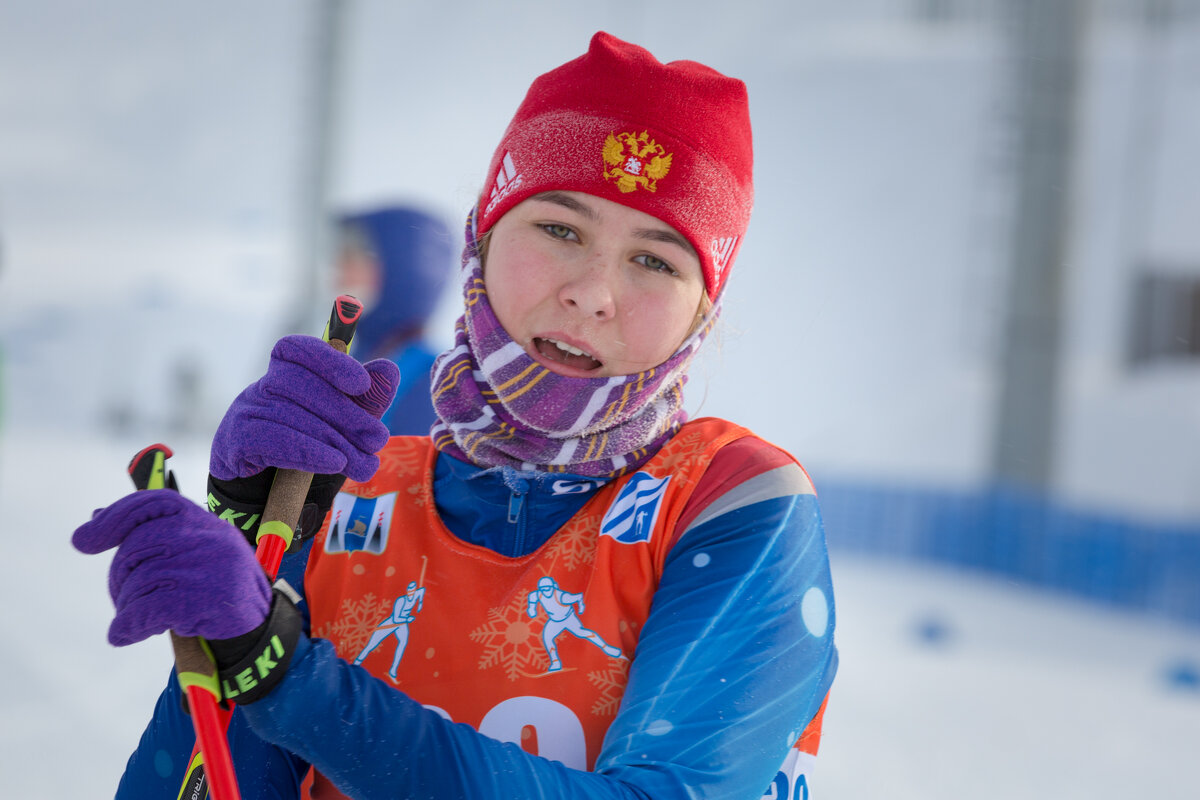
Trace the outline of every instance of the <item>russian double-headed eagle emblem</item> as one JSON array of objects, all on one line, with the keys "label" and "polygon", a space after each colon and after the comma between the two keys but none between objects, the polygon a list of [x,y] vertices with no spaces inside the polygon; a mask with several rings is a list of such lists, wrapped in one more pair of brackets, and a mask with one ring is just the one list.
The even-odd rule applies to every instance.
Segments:
[{"label": "russian double-headed eagle emblem", "polygon": [[639,134],[628,132],[607,136],[603,149],[603,158],[607,166],[603,174],[605,179],[614,181],[621,193],[633,192],[640,186],[651,192],[655,192],[657,181],[666,176],[671,166],[672,156],[644,131]]}]

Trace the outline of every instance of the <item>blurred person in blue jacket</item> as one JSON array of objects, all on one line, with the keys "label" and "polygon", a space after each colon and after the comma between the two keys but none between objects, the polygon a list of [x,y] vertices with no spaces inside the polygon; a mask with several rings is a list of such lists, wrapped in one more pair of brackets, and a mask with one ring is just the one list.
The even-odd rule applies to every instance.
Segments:
[{"label": "blurred person in blue jacket", "polygon": [[408,205],[389,205],[343,214],[336,219],[337,249],[335,280],[339,292],[353,295],[364,304],[364,313],[358,325],[351,352],[361,362],[383,357],[396,363],[400,371],[400,382],[395,399],[382,419],[393,435],[427,435],[436,418],[430,399],[430,375],[435,357],[444,348],[430,343],[425,331],[454,267],[454,248],[458,244],[449,227],[436,216]]}]

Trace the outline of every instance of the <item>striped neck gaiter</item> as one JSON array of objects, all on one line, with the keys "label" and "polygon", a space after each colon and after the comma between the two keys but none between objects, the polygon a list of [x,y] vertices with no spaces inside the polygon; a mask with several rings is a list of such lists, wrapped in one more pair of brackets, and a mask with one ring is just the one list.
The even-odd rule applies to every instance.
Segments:
[{"label": "striped neck gaiter", "polygon": [[637,374],[599,378],[575,378],[556,375],[528,356],[520,344],[512,340],[496,318],[487,297],[478,253],[472,212],[468,221],[462,271],[465,312],[457,322],[454,347],[438,356],[433,369],[432,400],[439,419],[430,432],[436,448],[452,456],[485,467],[507,466],[523,471],[564,472],[591,477],[615,477],[638,468],[687,421],[682,394],[687,368],[718,316],[719,300],[695,331],[665,363]]}]

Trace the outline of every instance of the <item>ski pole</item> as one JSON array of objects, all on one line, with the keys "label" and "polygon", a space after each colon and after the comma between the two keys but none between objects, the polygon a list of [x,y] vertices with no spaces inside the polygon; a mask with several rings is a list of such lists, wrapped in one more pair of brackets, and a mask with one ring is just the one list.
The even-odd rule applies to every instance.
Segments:
[{"label": "ski pole", "polygon": [[[202,639],[198,637],[183,637],[171,631],[170,636],[174,652],[177,677],[185,693],[196,736],[196,745],[187,766],[185,784],[192,782],[203,790],[207,774],[213,800],[241,800],[219,706],[221,694],[215,662]],[[135,455],[129,464],[128,471],[137,490],[169,488],[178,491],[173,472],[166,471],[165,462],[173,453],[165,444],[153,444]]]},{"label": "ski pole", "polygon": [[[256,540],[256,559],[272,582],[277,576],[283,555],[290,545],[313,477],[312,473],[298,470],[278,469],[267,499]],[[335,299],[330,317],[321,337],[341,353],[347,353],[364,306],[351,295],[341,295]],[[196,742],[189,760],[179,797],[200,800],[205,797],[204,742],[197,731]],[[230,723],[231,708],[216,706],[216,723],[221,733],[221,745],[227,755],[228,745],[224,735]],[[214,787],[212,800],[225,800],[224,796],[217,794]]]},{"label": "ski pole", "polygon": [[[278,469],[270,490],[257,535],[256,556],[271,580],[275,579],[284,553],[290,546],[314,473],[289,469]],[[350,295],[340,295],[335,301],[322,338],[339,352],[347,353],[363,309],[362,303]]]}]

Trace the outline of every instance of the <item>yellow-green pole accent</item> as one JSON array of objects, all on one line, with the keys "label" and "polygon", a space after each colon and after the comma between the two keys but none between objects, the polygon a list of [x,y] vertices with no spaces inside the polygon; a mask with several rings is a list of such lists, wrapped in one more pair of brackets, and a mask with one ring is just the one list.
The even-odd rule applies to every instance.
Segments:
[{"label": "yellow-green pole accent", "polygon": [[273,535],[278,536],[285,541],[285,549],[290,547],[293,538],[294,532],[293,528],[283,521],[277,520],[269,520],[260,524],[256,538],[256,543],[262,540],[264,536]]},{"label": "yellow-green pole accent", "polygon": [[203,751],[196,750],[185,771],[185,777],[176,800],[193,800],[194,787],[203,785],[204,777],[202,772],[198,773],[204,766]]}]

